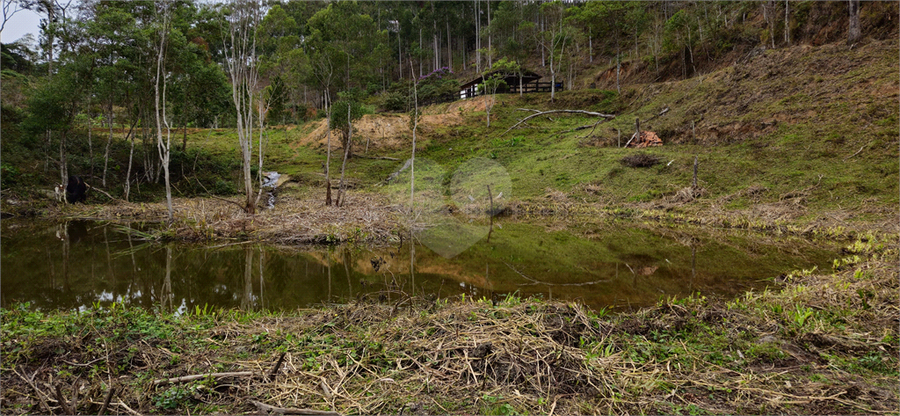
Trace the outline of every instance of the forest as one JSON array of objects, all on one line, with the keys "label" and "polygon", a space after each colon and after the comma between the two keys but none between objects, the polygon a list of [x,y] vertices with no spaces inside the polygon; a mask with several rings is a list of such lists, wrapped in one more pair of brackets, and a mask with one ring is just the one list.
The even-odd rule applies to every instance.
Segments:
[{"label": "forest", "polygon": [[[891,34],[893,3],[872,3],[849,11],[844,3],[793,2],[692,2],[670,1],[634,2],[457,1],[415,2],[173,2],[37,1],[6,1],[4,10],[28,7],[42,14],[39,39],[27,38],[3,46],[3,186],[46,184],[55,174],[64,184],[72,172],[125,201],[133,200],[133,185],[143,183],[148,190],[166,181],[181,182],[182,196],[203,191],[173,171],[185,172],[184,163],[190,159],[188,132],[203,128],[236,128],[241,148],[242,179],[204,176],[192,165],[203,186],[227,193],[243,188],[247,196],[252,194],[251,171],[256,172],[266,157],[262,135],[267,126],[300,124],[329,116],[332,108],[355,108],[350,120],[367,112],[410,112],[416,106],[456,100],[461,83],[498,72],[522,75],[533,70],[550,82],[552,103],[555,91],[606,88],[621,94],[624,83],[682,80],[719,68],[727,60],[756,48],[779,48],[801,43],[824,44],[849,35],[852,44],[864,28],[868,36],[882,37]],[[342,109],[330,122],[336,128],[349,125]],[[36,159],[42,163],[38,170],[23,164]],[[599,81],[596,68],[605,69],[608,75]]]}]

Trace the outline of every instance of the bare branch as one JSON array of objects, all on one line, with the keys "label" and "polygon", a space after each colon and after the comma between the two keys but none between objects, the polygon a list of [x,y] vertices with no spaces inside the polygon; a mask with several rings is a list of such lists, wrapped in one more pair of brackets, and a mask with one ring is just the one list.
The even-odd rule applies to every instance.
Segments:
[{"label": "bare branch", "polygon": [[[615,115],[606,114],[595,112],[580,110],[550,110],[548,111],[538,112],[529,116],[524,118],[500,135],[501,137],[513,129],[517,127],[528,120],[536,117],[548,114],[557,113],[567,113],[582,114],[609,119],[615,118]],[[534,111],[532,110],[526,110],[529,111]]]}]

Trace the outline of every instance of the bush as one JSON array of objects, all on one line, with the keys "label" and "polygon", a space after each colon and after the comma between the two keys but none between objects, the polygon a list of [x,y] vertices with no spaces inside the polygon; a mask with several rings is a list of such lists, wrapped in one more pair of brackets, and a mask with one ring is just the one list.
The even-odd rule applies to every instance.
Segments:
[{"label": "bush", "polygon": [[404,112],[408,110],[409,97],[405,94],[395,91],[385,92],[379,95],[379,104],[382,110],[382,111],[393,112]]},{"label": "bush", "polygon": [[420,105],[424,105],[436,103],[452,101],[456,99],[459,93],[459,84],[458,80],[449,78],[455,74],[447,67],[443,67],[423,77],[420,77],[418,81],[418,99]]}]

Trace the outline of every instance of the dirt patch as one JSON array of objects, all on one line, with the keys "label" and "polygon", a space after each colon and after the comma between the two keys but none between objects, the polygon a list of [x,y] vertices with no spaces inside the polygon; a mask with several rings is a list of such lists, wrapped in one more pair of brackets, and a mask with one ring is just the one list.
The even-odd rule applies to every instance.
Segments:
[{"label": "dirt patch", "polygon": [[[392,150],[410,146],[412,137],[412,128],[409,115],[405,114],[397,114],[383,113],[365,115],[353,125],[356,146],[368,144],[370,149],[383,150]],[[476,97],[476,98],[429,106],[422,109],[422,114],[419,123],[419,134],[427,138],[430,133],[440,128],[456,126],[464,123],[464,114],[474,112],[484,111],[490,97]],[[323,148],[327,145],[327,120],[320,120],[314,123],[311,131],[298,136],[294,145],[310,145]],[[340,133],[332,130],[332,150],[340,149]]]}]

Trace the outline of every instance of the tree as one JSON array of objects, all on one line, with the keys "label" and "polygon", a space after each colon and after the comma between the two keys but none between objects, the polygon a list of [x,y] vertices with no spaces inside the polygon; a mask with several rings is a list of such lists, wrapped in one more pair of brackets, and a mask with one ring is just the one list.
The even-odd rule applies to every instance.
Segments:
[{"label": "tree", "polygon": [[344,180],[347,161],[352,156],[352,122],[359,119],[364,113],[363,108],[355,96],[350,93],[341,94],[342,99],[337,101],[331,106],[330,113],[330,122],[329,129],[339,129],[342,134],[342,144],[344,153],[341,170],[341,176],[338,194],[336,200],[336,206],[342,206],[345,186]]},{"label": "tree", "polygon": [[596,34],[600,37],[610,39],[614,47],[616,62],[616,88],[620,93],[620,76],[622,41],[625,35],[624,30],[626,16],[629,10],[629,5],[623,2],[589,2],[580,8],[573,11],[571,20],[585,28],[591,35]]},{"label": "tree", "polygon": [[[173,211],[169,167],[171,140],[171,131],[166,116],[166,73],[164,67],[168,33],[170,29],[171,9],[172,3],[157,3],[157,11],[162,20],[159,30],[159,39],[156,66],[156,74],[154,87],[155,99],[155,112],[157,143],[157,148],[164,173],[167,205],[167,220],[170,225],[173,220]],[[162,125],[166,128],[166,139],[163,140]],[[162,94],[160,94],[160,84],[162,80]],[[162,109],[160,105],[162,100]]]},{"label": "tree", "polygon": [[258,76],[258,57],[256,52],[257,38],[257,30],[260,21],[261,5],[257,0],[234,0],[230,3],[231,12],[228,18],[228,43],[225,49],[226,65],[232,81],[232,97],[235,107],[237,116],[236,120],[239,144],[241,149],[241,156],[246,202],[246,211],[251,214],[255,214],[256,210],[251,173],[251,152],[253,121],[253,111],[254,97],[257,92]]},{"label": "tree", "polygon": [[509,74],[516,74],[520,71],[520,67],[515,61],[510,61],[504,57],[497,61],[494,65],[494,70],[482,75],[482,83],[478,85],[483,94],[490,94],[490,99],[485,105],[487,124],[487,128],[490,128],[490,113],[495,104],[496,100],[495,95],[498,90],[507,86],[505,79]]},{"label": "tree", "polygon": [[848,0],[849,12],[848,37],[848,44],[853,44],[859,41],[861,37],[861,33],[859,17],[860,1],[858,0]]},{"label": "tree", "polygon": [[[28,114],[24,123],[24,128],[35,136],[46,134],[50,137],[50,131],[56,132],[59,140],[59,159],[55,160],[59,168],[60,183],[66,183],[69,175],[67,157],[67,139],[73,128],[75,119],[79,110],[80,98],[84,96],[82,91],[83,83],[79,82],[78,65],[68,65],[60,68],[57,74],[38,87],[31,95],[27,102]],[[51,160],[48,147],[47,158]]]},{"label": "tree", "polygon": [[560,0],[541,4],[541,13],[547,22],[545,30],[539,30],[536,26],[529,22],[525,27],[532,32],[536,41],[549,57],[549,68],[551,75],[551,101],[555,100],[556,81],[557,75],[560,69],[561,62],[571,35],[569,26],[565,24],[564,14],[565,12],[564,6]]},{"label": "tree", "polygon": [[665,32],[664,47],[671,52],[681,53],[682,57],[682,61],[683,77],[686,79],[688,75],[688,62],[690,60],[691,74],[697,71],[694,67],[693,47],[697,37],[693,33],[697,30],[696,21],[690,17],[687,11],[683,9],[673,14],[667,21],[665,27]]}]

